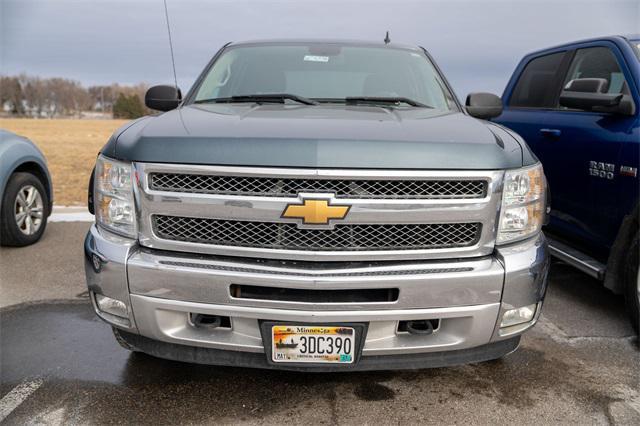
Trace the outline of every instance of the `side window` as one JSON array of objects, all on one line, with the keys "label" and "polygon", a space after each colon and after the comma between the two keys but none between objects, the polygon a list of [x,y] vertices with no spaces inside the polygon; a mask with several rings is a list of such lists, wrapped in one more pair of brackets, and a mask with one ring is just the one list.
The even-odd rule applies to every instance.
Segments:
[{"label": "side window", "polygon": [[575,79],[582,78],[599,78],[607,80],[608,85],[607,93],[613,94],[617,94],[621,93],[628,94],[629,90],[620,67],[613,53],[608,47],[592,47],[577,50],[564,83],[564,85]]},{"label": "side window", "polygon": [[509,106],[516,107],[541,108],[548,108],[553,107],[558,88],[556,79],[556,75],[566,52],[560,52],[532,59],[525,67],[517,83],[510,99]]}]

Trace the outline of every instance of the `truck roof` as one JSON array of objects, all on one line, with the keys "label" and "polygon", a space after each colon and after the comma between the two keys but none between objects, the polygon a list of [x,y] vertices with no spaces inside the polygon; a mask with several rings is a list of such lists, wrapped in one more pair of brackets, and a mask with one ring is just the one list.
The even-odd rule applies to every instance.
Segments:
[{"label": "truck roof", "polygon": [[610,41],[614,43],[619,43],[623,41],[640,40],[640,34],[631,34],[629,35],[614,35],[595,37],[586,39],[576,40],[545,48],[536,50],[528,53],[528,54],[524,56],[529,56],[565,47],[570,47],[575,45],[580,44],[598,41]]},{"label": "truck roof", "polygon": [[378,47],[393,49],[397,49],[421,51],[422,49],[417,46],[394,43],[385,44],[383,40],[377,41],[356,40],[346,39],[315,39],[293,38],[283,38],[279,39],[266,39],[250,40],[235,42],[230,42],[228,46],[261,45],[306,44],[335,44],[345,46]]}]

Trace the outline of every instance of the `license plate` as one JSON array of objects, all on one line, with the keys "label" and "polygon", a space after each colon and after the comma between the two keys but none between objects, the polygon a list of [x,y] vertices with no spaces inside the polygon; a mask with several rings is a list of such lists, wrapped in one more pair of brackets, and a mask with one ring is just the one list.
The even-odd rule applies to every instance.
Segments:
[{"label": "license plate", "polygon": [[272,327],[272,361],[280,363],[333,363],[348,364],[354,362],[355,348],[355,329],[350,327],[334,326],[310,326],[288,325],[277,325]]}]

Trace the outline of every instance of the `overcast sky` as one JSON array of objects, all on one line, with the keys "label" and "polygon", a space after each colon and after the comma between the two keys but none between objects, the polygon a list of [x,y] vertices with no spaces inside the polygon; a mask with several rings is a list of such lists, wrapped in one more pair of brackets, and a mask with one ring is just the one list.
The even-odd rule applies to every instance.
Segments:
[{"label": "overcast sky", "polygon": [[[432,53],[461,98],[471,91],[489,91],[500,94],[519,59],[527,52],[572,40],[602,35],[640,33],[640,0],[534,1],[530,0],[456,1],[425,1],[285,0],[277,1],[255,0],[168,0],[179,85],[185,90],[191,85],[199,72],[218,48],[226,42],[260,38],[338,38],[382,40],[386,29],[390,31],[392,41],[405,44],[422,45]],[[0,0],[1,74],[16,74],[21,72],[48,77],[57,76],[79,80],[86,85],[106,83],[169,83],[173,80],[162,0]]]}]

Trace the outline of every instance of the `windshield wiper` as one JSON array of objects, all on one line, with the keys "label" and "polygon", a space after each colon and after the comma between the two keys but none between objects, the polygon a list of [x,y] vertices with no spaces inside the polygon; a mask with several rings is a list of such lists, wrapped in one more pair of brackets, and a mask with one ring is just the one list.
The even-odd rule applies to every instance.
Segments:
[{"label": "windshield wiper", "polygon": [[405,104],[416,107],[429,108],[433,108],[433,107],[414,100],[409,98],[403,97],[375,97],[364,96],[360,97],[347,97],[344,99],[347,104],[361,104],[365,103],[376,104]]},{"label": "windshield wiper", "polygon": [[284,103],[285,100],[290,100],[307,105],[317,105],[318,102],[298,95],[283,93],[281,94],[265,94],[243,95],[220,98],[216,98],[197,100],[193,103],[230,103],[253,102],[258,103],[265,102],[270,103]]}]

